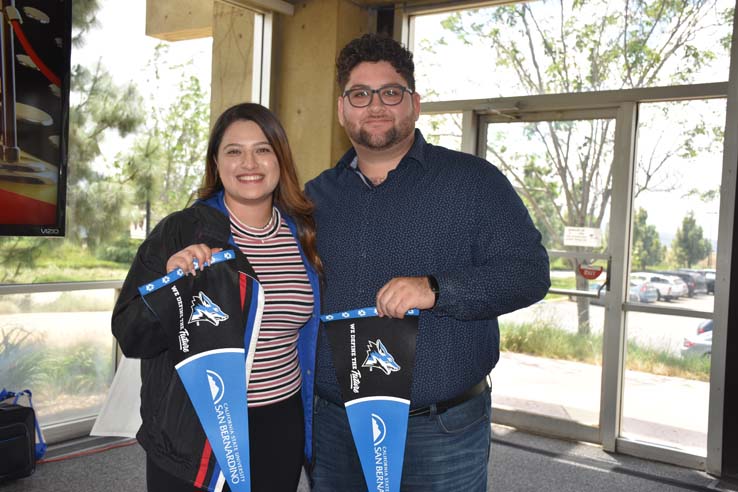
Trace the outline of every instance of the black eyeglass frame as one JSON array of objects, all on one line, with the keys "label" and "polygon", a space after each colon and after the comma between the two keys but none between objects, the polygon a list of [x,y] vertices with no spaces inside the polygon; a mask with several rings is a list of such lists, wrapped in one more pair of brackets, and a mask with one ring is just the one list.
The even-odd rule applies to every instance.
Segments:
[{"label": "black eyeglass frame", "polygon": [[[370,106],[372,103],[374,95],[377,94],[383,105],[390,106],[396,106],[402,103],[404,99],[404,94],[407,93],[411,95],[415,93],[415,91],[399,84],[388,84],[377,89],[365,88],[360,87],[343,91],[342,97],[347,97],[350,104],[356,108],[362,108]],[[401,91],[400,101],[394,103],[386,103],[382,97],[381,92],[382,91],[389,88],[395,88]],[[368,103],[364,105],[358,106],[351,101],[351,94],[359,91],[369,92],[369,96]]]}]

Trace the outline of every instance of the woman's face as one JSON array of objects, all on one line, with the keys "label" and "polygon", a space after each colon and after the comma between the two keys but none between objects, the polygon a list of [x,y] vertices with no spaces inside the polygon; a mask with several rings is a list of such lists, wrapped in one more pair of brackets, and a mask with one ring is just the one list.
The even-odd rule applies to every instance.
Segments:
[{"label": "woman's face", "polygon": [[254,121],[238,120],[228,126],[224,134],[218,150],[216,162],[219,175],[223,184],[228,204],[236,206],[267,207],[271,210],[273,193],[278,184],[280,177],[280,171],[277,156],[260,127]]}]

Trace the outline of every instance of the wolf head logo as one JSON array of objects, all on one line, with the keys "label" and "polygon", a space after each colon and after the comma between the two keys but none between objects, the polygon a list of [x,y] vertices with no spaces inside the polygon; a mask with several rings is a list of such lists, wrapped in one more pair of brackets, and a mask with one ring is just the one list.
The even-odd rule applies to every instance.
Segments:
[{"label": "wolf head logo", "polygon": [[393,356],[387,350],[380,338],[376,342],[368,341],[367,357],[361,367],[368,367],[371,371],[375,368],[382,370],[387,375],[394,371],[399,371],[401,368],[395,361]]},{"label": "wolf head logo", "polygon": [[205,321],[217,326],[221,322],[226,320],[230,317],[222,311],[220,307],[216,304],[206,295],[201,290],[198,295],[194,296],[192,300],[192,313],[190,318],[188,324],[197,323],[198,325],[200,321]]}]

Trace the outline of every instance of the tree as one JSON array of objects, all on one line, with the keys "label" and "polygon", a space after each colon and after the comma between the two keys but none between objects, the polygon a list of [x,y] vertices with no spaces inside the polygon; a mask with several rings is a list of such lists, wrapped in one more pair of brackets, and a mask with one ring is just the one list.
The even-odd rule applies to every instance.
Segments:
[{"label": "tree", "polygon": [[[492,46],[492,59],[486,64],[508,76],[490,75],[490,81],[499,80],[500,95],[565,93],[688,83],[700,69],[716,59],[718,50],[725,50],[725,44],[698,46],[695,41],[698,32],[711,22],[719,23],[726,12],[718,12],[718,0],[628,0],[624,2],[608,2],[604,0],[573,0],[569,2],[523,2],[487,9],[452,13],[441,24],[463,43],[476,46]],[[549,248],[563,247],[560,231],[566,226],[600,228],[611,199],[614,122],[609,119],[591,119],[522,123],[513,121],[488,130],[487,154],[491,161],[503,170],[523,196],[538,227],[552,239]],[[685,123],[682,135],[669,135],[668,144],[653,142],[655,152],[649,152],[642,144],[640,155],[646,156],[637,163],[641,186],[635,194],[657,185],[666,190],[674,186],[663,176],[668,160],[688,152],[689,137],[696,129]],[[588,298],[578,297],[579,332],[585,334],[590,332]],[[535,194],[527,188],[531,182],[548,183],[554,186],[537,186]],[[587,290],[586,280],[577,275],[577,290]],[[538,164],[531,168],[528,156],[533,153],[539,156]]]},{"label": "tree", "polygon": [[707,257],[712,251],[712,246],[708,239],[704,239],[702,227],[697,225],[693,212],[690,212],[683,220],[680,228],[676,231],[676,235],[672,242],[672,250],[674,257],[678,263],[678,266],[690,268],[699,261]]},{"label": "tree", "polygon": [[126,230],[131,217],[128,213],[126,192],[97,161],[102,154],[100,144],[107,133],[114,132],[121,136],[125,136],[135,131],[143,121],[141,97],[134,85],[118,86],[99,61],[93,71],[78,65],[73,68],[71,89],[79,102],[70,108],[68,176],[67,225],[68,237],[73,241],[94,249],[103,243],[113,241],[122,230]]},{"label": "tree", "polygon": [[646,270],[648,266],[652,266],[658,264],[663,261],[664,253],[664,248],[661,243],[655,226],[647,223],[648,217],[646,210],[639,208],[635,213],[633,225],[632,254],[632,260],[634,267],[639,270]]},{"label": "tree", "polygon": [[[133,86],[122,87],[116,86],[102,64],[98,63],[93,70],[77,65],[73,67],[70,75],[72,99],[80,102],[70,106],[67,191],[67,213],[68,235],[71,240],[94,246],[109,236],[123,221],[120,216],[126,208],[121,206],[121,191],[106,180],[106,176],[95,169],[94,162],[101,154],[99,143],[108,131],[115,131],[124,136],[135,129],[141,122],[140,98]],[[0,243],[0,262],[7,267],[1,281],[10,282],[24,269],[31,268],[42,253],[59,245],[61,241],[50,241],[46,238],[1,238]],[[75,47],[83,46],[85,34],[97,25],[96,15],[100,7],[100,0],[73,0],[72,11],[73,43]]]},{"label": "tree", "polygon": [[72,24],[74,29],[72,41],[74,47],[81,47],[84,43],[84,37],[89,31],[98,26],[96,15],[100,8],[100,0],[72,0]]},{"label": "tree", "polygon": [[117,158],[116,165],[121,183],[126,183],[134,192],[134,205],[145,218],[147,234],[152,225],[171,212],[184,208],[192,199],[202,179],[209,128],[209,97],[197,77],[185,75],[180,65],[170,66],[166,61],[167,45],[159,44],[149,65],[153,72],[155,86],[160,90],[161,72],[165,70],[180,74],[178,97],[171,104],[161,106],[152,96],[144,130],[136,139],[131,151]]}]

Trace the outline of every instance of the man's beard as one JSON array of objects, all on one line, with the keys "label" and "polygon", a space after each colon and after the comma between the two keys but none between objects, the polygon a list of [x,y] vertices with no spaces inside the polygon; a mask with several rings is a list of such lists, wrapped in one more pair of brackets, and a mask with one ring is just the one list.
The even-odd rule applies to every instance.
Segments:
[{"label": "man's beard", "polygon": [[383,133],[379,134],[374,134],[360,127],[358,130],[354,129],[350,132],[350,137],[357,144],[373,150],[380,151],[388,149],[395,145],[406,138],[414,131],[414,123],[411,116],[402,120],[398,125],[394,125],[389,129]]}]

